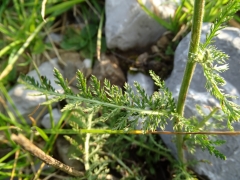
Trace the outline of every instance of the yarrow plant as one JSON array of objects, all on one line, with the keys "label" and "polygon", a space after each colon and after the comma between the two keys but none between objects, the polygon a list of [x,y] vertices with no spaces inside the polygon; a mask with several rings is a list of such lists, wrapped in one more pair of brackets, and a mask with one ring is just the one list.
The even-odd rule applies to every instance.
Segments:
[{"label": "yarrow plant", "polygon": [[[189,146],[189,151],[194,151],[194,147],[198,144],[212,154],[222,159],[226,157],[214,147],[225,142],[218,140],[208,140],[208,134],[198,133],[208,120],[212,118],[221,119],[219,111],[224,112],[229,129],[233,129],[231,124],[240,119],[240,106],[228,100],[235,97],[225,94],[220,87],[225,84],[225,80],[219,74],[229,68],[226,62],[228,56],[211,45],[218,31],[225,27],[221,25],[230,19],[240,8],[240,1],[229,1],[222,11],[218,19],[214,22],[204,43],[200,43],[201,28],[203,19],[205,0],[195,0],[193,17],[192,22],[192,32],[188,60],[186,66],[178,99],[176,104],[171,92],[167,88],[162,80],[152,71],[149,72],[159,90],[151,96],[147,95],[143,88],[136,82],[134,85],[138,93],[134,93],[133,88],[126,83],[123,90],[116,86],[110,84],[109,80],[105,80],[102,88],[96,77],[91,76],[91,85],[87,87],[87,81],[83,74],[79,70],[76,74],[79,92],[75,94],[68,85],[68,83],[57,69],[54,69],[54,74],[56,78],[56,83],[62,87],[64,94],[56,91],[46,77],[41,78],[41,84],[31,77],[26,76],[22,76],[19,81],[29,89],[35,90],[45,95],[54,97],[44,103],[44,105],[66,100],[67,104],[61,111],[67,111],[71,110],[75,116],[70,123],[76,133],[85,134],[80,141],[84,141],[84,162],[87,175],[90,179],[96,179],[96,173],[102,171],[101,168],[106,167],[109,160],[102,151],[102,147],[97,143],[103,143],[109,134],[142,134],[161,133],[176,134],[176,145],[178,153],[178,169],[175,179],[185,179],[191,176],[191,173],[187,173],[186,162],[184,155],[184,146]],[[203,115],[203,119],[200,123],[197,118],[184,118],[184,106],[188,91],[189,86],[197,63],[201,65],[206,79],[206,89],[215,97],[220,101],[221,108],[213,108],[212,112],[208,115],[203,114],[200,107],[198,112]],[[164,131],[166,125],[168,120],[174,121],[174,132],[168,132]],[[161,155],[171,158],[168,154],[160,151],[161,148],[155,143]],[[44,137],[46,133],[54,133],[54,129],[51,131],[42,131],[37,129]],[[77,142],[72,138],[68,137],[69,141],[77,147]],[[142,130],[134,130],[141,123]],[[131,169],[127,169],[128,173],[134,175]],[[102,162],[103,167],[96,163],[96,161]],[[101,156],[95,152],[102,152]],[[157,131],[159,127],[163,131]],[[118,158],[117,160],[120,164],[122,163]],[[96,134],[101,134],[101,136],[96,136]],[[139,119],[143,119],[140,123]],[[94,145],[91,141],[95,141]]]}]

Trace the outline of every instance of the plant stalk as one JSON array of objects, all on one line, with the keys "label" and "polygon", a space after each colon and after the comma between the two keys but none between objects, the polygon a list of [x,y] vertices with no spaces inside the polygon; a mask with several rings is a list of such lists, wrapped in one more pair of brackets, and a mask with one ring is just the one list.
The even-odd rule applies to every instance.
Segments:
[{"label": "plant stalk", "polygon": [[[177,112],[180,116],[184,116],[184,110],[185,102],[188,91],[196,65],[196,61],[194,61],[194,59],[198,53],[199,46],[200,40],[201,30],[204,11],[205,0],[195,0],[194,5],[194,10],[192,26],[191,35],[190,46],[189,50],[187,63],[185,69],[183,78],[178,98],[177,107]],[[177,135],[176,136],[176,142],[177,152],[180,163],[184,163],[185,161],[184,153],[183,148],[183,135],[179,134]],[[175,119],[175,124],[177,128],[177,132],[182,132],[182,129],[180,125],[178,125],[179,121],[179,119]]]}]

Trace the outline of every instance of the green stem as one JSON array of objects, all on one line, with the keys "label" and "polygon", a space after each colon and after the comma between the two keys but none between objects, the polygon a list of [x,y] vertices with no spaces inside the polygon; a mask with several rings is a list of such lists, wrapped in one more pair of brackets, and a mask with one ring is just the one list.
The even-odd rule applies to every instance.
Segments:
[{"label": "green stem", "polygon": [[[196,62],[193,60],[195,56],[198,52],[200,40],[201,31],[202,23],[204,12],[204,8],[205,0],[195,0],[194,5],[194,10],[192,26],[192,30],[190,43],[190,47],[188,55],[188,60],[186,65],[182,82],[181,87],[178,98],[177,107],[177,112],[180,116],[184,116],[184,107],[186,98],[190,84],[196,65]],[[180,162],[183,163],[185,162],[183,147],[183,136],[179,134],[179,135],[176,136],[176,144],[178,157]],[[179,119],[175,119],[175,123],[177,126],[177,132],[182,132],[182,129],[180,125],[178,125],[179,121]]]}]

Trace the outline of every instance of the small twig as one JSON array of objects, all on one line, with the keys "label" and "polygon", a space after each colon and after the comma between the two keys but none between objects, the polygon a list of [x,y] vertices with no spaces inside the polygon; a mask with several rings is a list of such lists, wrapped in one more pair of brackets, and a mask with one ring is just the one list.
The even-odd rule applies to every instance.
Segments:
[{"label": "small twig", "polygon": [[16,143],[23,147],[24,149],[32,154],[47,164],[63,171],[71,175],[79,177],[82,176],[84,176],[84,173],[76,170],[73,168],[69,166],[64,164],[48,155],[45,153],[40,149],[36,146],[24,136],[21,134],[17,134],[19,135],[12,134],[11,137],[12,140]]}]

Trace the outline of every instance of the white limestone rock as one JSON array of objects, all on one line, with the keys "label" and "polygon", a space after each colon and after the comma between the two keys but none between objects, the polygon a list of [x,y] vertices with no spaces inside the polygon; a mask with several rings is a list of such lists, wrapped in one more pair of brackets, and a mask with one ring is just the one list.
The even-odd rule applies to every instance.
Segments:
[{"label": "white limestone rock", "polygon": [[[205,163],[199,163],[193,166],[193,169],[199,174],[205,175],[212,180],[233,180],[240,179],[239,166],[240,168],[240,136],[218,136],[218,139],[226,140],[226,143],[218,148],[227,158],[226,162],[209,154],[208,151],[203,151],[199,146],[194,154],[192,154],[185,152],[188,161],[195,160],[207,160],[211,162],[211,164]],[[222,87],[226,93],[240,97],[240,73],[239,69],[240,65],[240,29],[228,27],[220,31],[218,35],[215,39],[215,46],[230,56],[228,63],[230,69],[222,74],[228,84]],[[197,112],[195,108],[195,104],[203,105],[204,109],[207,114],[209,113],[207,106],[219,106],[219,103],[206,91],[205,86],[206,81],[201,68],[200,65],[197,65],[190,87],[188,96],[187,96],[185,112],[186,117],[196,116]],[[173,97],[177,100],[185,66],[187,59],[190,37],[190,32],[180,43],[176,49],[174,63],[174,69],[170,77],[166,81],[166,85],[173,93]],[[176,158],[176,148],[172,141],[172,137],[168,135],[160,135],[166,144],[172,151],[173,154]],[[210,24],[204,24],[202,30],[201,40],[203,42],[210,27]],[[240,130],[240,123],[233,123],[235,130]],[[172,124],[170,122],[166,130],[172,130]],[[238,99],[234,101],[238,104],[240,104],[240,100]],[[210,130],[214,130],[209,126]]]},{"label": "white limestone rock", "polygon": [[[136,0],[106,0],[105,4],[106,14],[106,18],[105,31],[107,43],[108,48],[117,48],[123,50],[127,50],[133,48],[141,47],[145,47],[154,42],[167,30],[157,22],[147,15],[142,9]],[[152,11],[156,11],[156,12],[161,18],[165,20],[170,18],[174,14],[175,8],[176,3],[172,0],[155,0],[151,1],[147,0],[146,1],[142,1],[145,6]]]},{"label": "white limestone rock", "polygon": [[[20,113],[27,121],[29,123],[31,122],[28,116],[28,115],[32,113],[38,105],[46,101],[46,99],[45,95],[37,96],[33,96],[35,93],[35,95],[40,93],[39,92],[31,90],[26,89],[24,85],[20,84],[18,84],[12,88],[9,92],[9,94],[13,101],[16,107]],[[61,91],[63,91],[61,87],[55,83],[55,79],[53,74],[53,70],[55,66],[61,73],[61,70],[57,62],[59,60],[55,59],[54,59],[48,62],[45,62],[38,67],[38,68],[40,75],[46,76],[51,82],[51,84],[56,90]],[[34,79],[40,82],[36,71],[34,70],[30,72],[26,75],[36,78]],[[40,106],[37,110],[32,116],[34,118],[38,116],[40,111],[42,110],[42,106]],[[41,114],[42,117],[45,114]],[[7,106],[11,107],[9,104]],[[50,97],[51,96],[47,97],[50,98]]]}]

